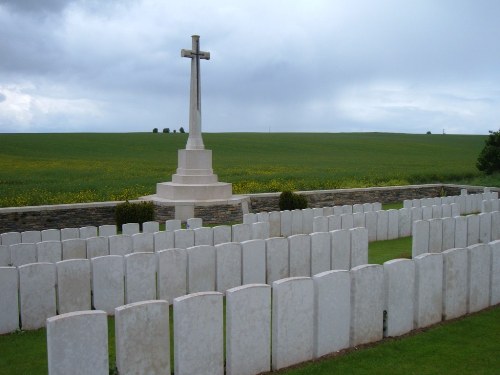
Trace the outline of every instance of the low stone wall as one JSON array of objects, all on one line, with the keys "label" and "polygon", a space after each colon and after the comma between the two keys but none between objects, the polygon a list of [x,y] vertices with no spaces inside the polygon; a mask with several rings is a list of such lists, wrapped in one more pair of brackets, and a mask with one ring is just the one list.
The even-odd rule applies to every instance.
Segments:
[{"label": "low stone wall", "polygon": [[[24,207],[0,208],[0,233],[12,231],[42,230],[51,228],[80,227],[91,225],[96,226],[115,223],[114,214],[116,205],[122,202],[97,202],[90,203]],[[338,205],[372,202],[390,203],[410,199],[430,197],[436,197],[444,195],[458,195],[463,187],[470,193],[482,191],[484,187],[438,184],[431,185],[419,185],[384,187],[312,191],[300,192],[306,196],[311,208]],[[203,222],[210,225],[241,222],[244,211],[242,204],[225,204],[210,206],[194,206],[194,216],[202,218]],[[279,211],[279,193],[265,193],[263,194],[249,194],[250,203],[248,209],[252,213]],[[155,220],[162,221],[175,218],[175,206],[157,205],[155,209]],[[494,191],[500,191],[500,189],[490,189]]]}]

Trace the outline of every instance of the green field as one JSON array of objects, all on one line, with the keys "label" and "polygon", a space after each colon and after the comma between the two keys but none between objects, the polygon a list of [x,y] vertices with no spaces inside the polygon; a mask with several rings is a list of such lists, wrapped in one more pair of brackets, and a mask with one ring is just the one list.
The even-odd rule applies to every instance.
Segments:
[{"label": "green field", "polygon": [[[475,162],[487,136],[455,135],[423,135],[376,133],[235,133],[213,134],[204,134],[205,147],[213,150],[214,169],[220,180],[233,183],[234,194],[291,190],[304,190],[431,183],[449,183],[456,182],[500,187],[500,176],[485,178],[476,169]],[[0,207],[132,199],[155,192],[155,183],[170,180],[177,166],[177,150],[185,147],[187,134],[128,133],[122,134],[94,133],[68,134],[0,134]]]}]

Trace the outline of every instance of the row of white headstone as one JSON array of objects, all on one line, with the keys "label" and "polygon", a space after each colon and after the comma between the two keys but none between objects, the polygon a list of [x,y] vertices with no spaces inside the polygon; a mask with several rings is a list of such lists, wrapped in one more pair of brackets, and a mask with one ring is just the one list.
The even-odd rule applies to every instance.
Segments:
[{"label": "row of white headstone", "polygon": [[[275,281],[272,285],[252,284],[230,289],[226,293],[226,326],[223,322],[223,294],[216,292],[202,292],[176,298],[173,302],[173,349],[175,361],[174,375],[211,374],[227,374],[252,375],[283,368],[347,348],[380,340],[385,336],[399,336],[416,329],[426,327],[446,319],[452,319],[500,303],[500,240],[491,243],[420,255],[413,260],[403,259],[392,260],[381,265],[362,265],[349,270],[328,271],[309,277],[287,278]],[[147,301],[118,307],[115,311],[115,334],[116,364],[119,374],[150,373],[171,373],[170,352],[169,310],[167,301]],[[102,311],[84,311],[60,315],[47,319],[47,337],[49,374],[67,374],[78,368],[81,374],[109,374],[108,345],[106,312]],[[224,329],[226,340],[224,354]]]},{"label": "row of white headstone", "polygon": [[94,308],[103,310],[111,314],[117,306],[149,299],[165,299],[170,301],[185,294],[206,291],[224,292],[233,287],[251,283],[269,283],[288,277],[309,276],[332,269],[348,269],[368,262],[368,247],[367,232],[364,227],[309,235],[295,235],[288,238],[273,238],[265,240],[251,240],[240,243],[228,243],[211,246],[206,245],[164,250],[154,253],[134,253],[123,256],[111,255],[85,259],[66,260],[55,263],[33,263],[15,267],[0,267],[0,333],[12,332],[17,329],[34,329],[42,327],[46,318],[58,314]]},{"label": "row of white headstone", "polygon": [[413,223],[412,257],[429,252],[441,252],[453,248],[460,248],[479,243],[487,243],[500,239],[500,212],[497,211],[463,216],[450,217],[441,219],[419,220]]}]

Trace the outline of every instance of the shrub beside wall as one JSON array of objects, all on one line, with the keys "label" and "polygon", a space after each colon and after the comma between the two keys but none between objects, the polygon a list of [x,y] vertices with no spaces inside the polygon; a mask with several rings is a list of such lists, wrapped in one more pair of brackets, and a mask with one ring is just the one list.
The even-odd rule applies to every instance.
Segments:
[{"label": "shrub beside wall", "polygon": [[115,211],[115,217],[117,226],[121,230],[123,224],[128,223],[139,223],[142,231],[142,224],[145,222],[154,220],[154,204],[150,202],[131,203],[127,201],[117,205]]},{"label": "shrub beside wall", "polygon": [[303,195],[294,193],[290,191],[285,191],[281,193],[279,200],[279,204],[280,210],[285,210],[304,209],[308,207],[307,198]]}]

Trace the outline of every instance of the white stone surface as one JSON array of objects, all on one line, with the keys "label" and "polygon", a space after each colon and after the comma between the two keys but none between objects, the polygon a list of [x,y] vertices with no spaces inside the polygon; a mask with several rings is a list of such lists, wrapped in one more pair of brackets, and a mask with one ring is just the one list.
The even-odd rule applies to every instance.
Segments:
[{"label": "white stone surface", "polygon": [[314,341],[314,285],[311,278],[288,278],[273,282],[272,317],[272,369],[275,371],[299,363],[313,359]]},{"label": "white stone surface", "polygon": [[479,216],[479,242],[487,244],[488,243],[492,241],[491,235],[492,219],[491,213],[481,213],[477,216]]},{"label": "white stone surface", "polygon": [[441,218],[442,216],[442,209],[441,205],[433,205],[432,208],[432,218]]},{"label": "white stone surface", "polygon": [[281,236],[287,237],[291,235],[292,235],[292,212],[287,210],[285,210],[280,212],[280,226]]},{"label": "white stone surface", "polygon": [[372,206],[373,211],[381,211],[382,209],[382,203],[380,202],[374,202],[373,201]]},{"label": "white stone surface", "polygon": [[353,212],[353,206],[351,205],[343,205],[342,208],[342,212],[345,214],[352,214]]},{"label": "white stone surface", "polygon": [[443,297],[443,258],[442,253],[429,253],[422,254],[414,258],[415,266],[415,307],[414,324],[415,328],[421,328],[440,322],[442,317]]},{"label": "white stone surface", "polygon": [[21,233],[21,242],[24,243],[34,243],[41,242],[41,232],[39,231],[25,231]]},{"label": "white stone surface", "polygon": [[276,237],[278,238],[271,238],[266,240],[266,276],[267,284],[270,284],[275,281],[281,279],[289,277],[289,253],[288,242],[286,238]]},{"label": "white stone surface", "polygon": [[324,213],[324,209],[321,207],[317,207],[313,208],[313,217],[316,217],[325,216]]},{"label": "white stone surface", "polygon": [[208,291],[215,291],[216,283],[216,261],[215,248],[212,246],[203,245],[187,248],[188,258],[188,265],[187,280],[188,294]]},{"label": "white stone surface", "polygon": [[303,217],[302,210],[298,209],[296,209],[291,212],[292,218],[292,231],[291,235],[300,234],[302,234],[303,226]]},{"label": "white stone surface", "polygon": [[153,232],[154,242],[154,251],[157,252],[162,250],[174,248],[175,246],[174,236],[174,232],[170,231],[158,231],[154,233]]},{"label": "white stone surface", "polygon": [[60,230],[56,229],[48,229],[46,230],[42,230],[41,233],[41,241],[60,241],[61,239],[61,237]]},{"label": "white stone surface", "polygon": [[474,214],[470,214],[472,215],[467,215],[467,246],[473,245],[479,243],[479,216]]},{"label": "white stone surface", "polygon": [[322,272],[329,271],[331,266],[331,234],[327,232],[319,232],[317,233],[313,233],[310,235],[311,243],[311,275],[315,275]]},{"label": "white stone surface", "polygon": [[2,233],[0,237],[1,237],[1,244],[5,246],[9,246],[15,244],[21,243],[21,233],[17,232],[8,232],[6,233]]},{"label": "white stone surface", "polygon": [[453,248],[448,250],[443,251],[443,312],[443,320],[453,319],[465,315],[467,311],[468,278],[467,274],[468,270],[468,248]]},{"label": "white stone surface", "polygon": [[109,255],[125,255],[129,254],[133,252],[133,245],[131,236],[127,235],[113,235],[108,238],[109,244]]},{"label": "white stone surface", "polygon": [[195,242],[195,246],[204,245],[208,245],[213,246],[214,244],[213,233],[213,229],[209,227],[202,227],[194,229]]},{"label": "white stone surface", "polygon": [[99,236],[108,237],[115,235],[117,235],[117,230],[116,225],[103,225],[99,226]]},{"label": "white stone surface", "polygon": [[368,212],[373,211],[373,207],[372,203],[364,203],[363,206],[363,210],[365,213]]},{"label": "white stone surface", "polygon": [[339,215],[331,215],[329,216],[328,217],[328,231],[339,230],[341,229],[341,216]]},{"label": "white stone surface", "polygon": [[451,206],[451,216],[453,217],[460,216],[460,204],[456,203],[452,203]]},{"label": "white stone surface", "polygon": [[353,214],[351,213],[347,213],[340,215],[341,217],[341,229],[351,229],[354,227],[353,218]]},{"label": "white stone surface", "polygon": [[154,233],[159,231],[159,223],[155,221],[147,221],[149,222],[144,222],[142,225],[142,232],[145,233]]},{"label": "white stone surface", "polygon": [[445,250],[451,249],[455,247],[455,218],[449,217],[445,217],[447,218],[442,219],[442,249]]},{"label": "white stone surface", "polygon": [[19,275],[19,303],[21,314],[21,321],[22,329],[27,330],[36,329],[44,327],[46,319],[56,315],[56,266],[52,263],[34,263],[18,267]]},{"label": "white stone surface", "polygon": [[413,329],[414,319],[414,299],[415,277],[415,268],[413,260],[405,259],[394,259],[383,264],[385,281],[385,299],[386,303],[385,310],[387,312],[386,319],[386,330],[383,336],[399,336],[409,332]]},{"label": "white stone surface", "polygon": [[422,212],[422,208],[420,207],[416,207],[414,206],[411,210],[411,214],[412,222],[414,222],[418,220],[422,220],[423,218]]},{"label": "white stone surface", "polygon": [[366,228],[354,228],[350,230],[351,237],[350,266],[351,268],[368,263],[368,232]]},{"label": "white stone surface", "polygon": [[334,215],[333,205],[333,201],[332,203],[332,206],[329,206],[323,207],[323,215],[325,216],[329,216]]},{"label": "white stone surface", "polygon": [[490,285],[491,283],[490,298],[490,305],[493,306],[500,303],[500,241],[497,240],[490,243],[491,257],[491,278]]},{"label": "white stone surface", "polygon": [[92,238],[87,238],[86,242],[87,254],[87,258],[90,259],[96,257],[109,255],[109,242],[107,237],[90,237]]},{"label": "white stone surface", "polygon": [[381,241],[389,239],[388,238],[388,211],[384,211],[380,210],[382,211],[376,211],[377,215],[377,241]]},{"label": "white stone surface", "polygon": [[443,218],[448,218],[452,217],[452,210],[451,205],[447,204],[443,204],[441,208],[442,209],[441,216]]},{"label": "white stone surface", "polygon": [[421,254],[428,253],[429,249],[429,221],[418,220],[413,223],[413,227],[412,231],[413,235],[412,240],[412,259]]},{"label": "white stone surface", "polygon": [[227,225],[220,225],[222,226],[217,226],[213,227],[214,246],[223,243],[231,242],[232,236],[232,231],[231,226]]},{"label": "white stone surface", "polygon": [[384,287],[384,275],[383,266],[379,265],[368,264],[355,267],[351,269],[351,318],[350,341],[350,347],[373,342],[383,339],[383,334]]},{"label": "white stone surface", "polygon": [[369,242],[372,242],[377,241],[377,226],[378,216],[377,212],[373,211],[367,211],[369,212],[365,212],[365,227],[367,228],[369,237]]},{"label": "white stone surface", "polygon": [[349,230],[336,230],[331,232],[331,270],[350,270],[351,248],[351,235]]},{"label": "white stone surface", "polygon": [[249,240],[241,243],[242,259],[242,285],[258,283],[263,284],[266,282],[266,242],[263,240]]},{"label": "white stone surface", "polygon": [[61,241],[44,241],[36,244],[37,250],[37,262],[45,262],[54,263],[58,262],[62,260],[62,248]]},{"label": "white stone surface", "polygon": [[253,213],[247,213],[243,215],[243,224],[252,224],[257,222],[258,220],[257,218],[257,214]]},{"label": "white stone surface", "polygon": [[75,239],[79,238],[79,228],[64,228],[60,230],[61,237],[61,241],[62,241],[70,239]]},{"label": "white stone surface", "polygon": [[288,237],[289,255],[289,276],[292,277],[306,276],[310,276],[311,268],[311,251],[310,236],[305,234],[299,234]]},{"label": "white stone surface", "polygon": [[390,240],[397,239],[399,236],[399,215],[398,210],[394,209],[391,209],[387,211],[388,219],[388,232],[387,239]]},{"label": "white stone surface", "polygon": [[177,248],[181,248],[186,249],[190,247],[194,246],[194,231],[191,229],[180,229],[174,231],[174,246]]},{"label": "white stone surface", "polygon": [[74,238],[76,239],[70,239],[61,241],[62,249],[62,260],[79,259],[87,259],[86,240],[84,239]]},{"label": "white stone surface", "polygon": [[492,241],[500,240],[500,211],[495,211],[497,212],[492,212],[492,230],[491,235]]},{"label": "white stone surface", "polygon": [[156,287],[156,254],[152,253],[132,253],[124,256],[125,268],[125,301],[127,304],[137,302],[156,299],[157,292]]},{"label": "white stone surface", "polygon": [[195,293],[174,299],[174,351],[175,375],[224,375],[223,342],[223,297],[221,293],[215,292],[205,292],[203,293]]},{"label": "white stone surface", "polygon": [[13,266],[18,267],[23,265],[37,262],[37,248],[35,243],[22,243],[9,246],[10,250],[10,256],[11,262]]},{"label": "white stone surface", "polygon": [[216,266],[216,291],[224,293],[228,289],[242,285],[242,255],[240,243],[226,243],[215,246]]},{"label": "white stone surface", "polygon": [[412,207],[421,207],[421,200],[419,199],[412,199]]},{"label": "white stone surface", "polygon": [[267,212],[261,212],[257,213],[257,222],[269,222],[269,213]]},{"label": "white stone surface", "polygon": [[270,233],[270,237],[277,237],[281,236],[281,213],[278,211],[273,211],[269,213]]},{"label": "white stone surface", "polygon": [[354,204],[352,207],[352,212],[355,213],[362,213],[364,212],[363,205],[361,204]]},{"label": "white stone surface", "polygon": [[137,233],[132,235],[131,235],[133,247],[133,252],[154,252],[154,237],[153,233]]},{"label": "white stone surface", "polygon": [[334,270],[313,275],[315,312],[314,319],[314,357],[317,358],[349,347],[350,337],[351,294],[350,291],[351,283],[349,271],[343,270]]},{"label": "white stone surface", "polygon": [[194,229],[201,228],[203,225],[203,220],[200,218],[189,218],[188,220],[187,218],[186,228],[189,229]]},{"label": "white stone surface", "polygon": [[124,261],[123,256],[113,255],[91,258],[92,284],[92,288],[93,308],[104,311],[109,315],[113,315],[115,308],[124,304],[125,300],[124,271]]},{"label": "white stone surface", "polygon": [[327,232],[329,231],[328,222],[329,221],[328,217],[322,216],[317,216],[319,217],[314,217],[313,222],[313,232]]},{"label": "white stone surface", "polygon": [[467,247],[467,218],[464,216],[458,216],[454,218],[455,220],[455,242],[454,247],[459,248],[463,248]]},{"label": "white stone surface", "polygon": [[0,335],[3,334],[12,332],[19,329],[19,320],[18,289],[19,284],[18,279],[18,270],[14,267],[0,267]]},{"label": "white stone surface", "polygon": [[306,208],[302,210],[302,225],[303,223],[302,232],[304,234],[309,234],[313,232],[313,220],[314,216],[313,209],[311,208]]},{"label": "white stone surface", "polygon": [[169,304],[165,301],[144,301],[118,307],[115,314],[115,331],[116,365],[120,375],[135,374],[170,374],[170,340],[169,317]]},{"label": "white stone surface", "polygon": [[488,307],[490,302],[491,262],[491,252],[489,244],[477,244],[468,247],[469,258],[468,277],[469,281],[468,300],[468,312],[471,313],[479,311]]},{"label": "white stone surface", "polygon": [[68,313],[47,319],[47,338],[48,372],[51,375],[64,375],[74,373],[76,368],[79,375],[107,375],[109,371],[107,324],[106,314],[102,311],[79,311],[81,312]]},{"label": "white stone surface", "polygon": [[412,223],[411,218],[411,213],[410,209],[406,208],[405,208],[398,210],[398,217],[399,237],[406,237],[411,236]]},{"label": "white stone surface", "polygon": [[339,216],[343,214],[344,212],[343,207],[338,205],[333,207],[333,214],[337,216]]},{"label": "white stone surface", "polygon": [[227,290],[226,295],[226,375],[252,375],[270,371],[271,355],[270,345],[271,335],[271,286],[262,284],[251,284]]},{"label": "white stone surface", "polygon": [[91,292],[90,261],[86,259],[74,259],[72,260],[67,260],[56,263],[57,275],[57,297],[58,313],[62,314],[76,311],[91,310]]},{"label": "white stone surface", "polygon": [[252,239],[265,239],[270,238],[270,226],[268,222],[258,222],[251,224],[252,235]]},{"label": "white stone surface", "polygon": [[353,213],[353,228],[361,227],[365,227],[365,216],[364,212],[355,212],[357,213]]},{"label": "white stone surface", "polygon": [[181,228],[181,220],[175,219],[171,219],[173,220],[167,220],[165,224],[165,230],[167,231],[171,231],[180,230]]},{"label": "white stone surface", "polygon": [[174,248],[157,252],[158,264],[158,281],[157,286],[159,299],[166,300],[172,305],[174,298],[188,294],[187,293],[187,250]]},{"label": "white stone surface", "polygon": [[4,267],[11,266],[12,263],[11,262],[10,250],[9,246],[4,245],[0,245],[0,267]]},{"label": "white stone surface", "polygon": [[131,235],[135,234],[140,233],[140,227],[139,223],[127,223],[122,225],[122,234],[128,235],[132,236]]},{"label": "white stone surface", "polygon": [[428,252],[442,252],[443,232],[442,223],[442,219],[430,219],[429,222],[429,245]]},{"label": "white stone surface", "polygon": [[97,231],[97,227],[93,226],[85,226],[87,227],[83,227],[79,228],[79,238],[83,239],[87,239],[92,237],[96,237],[98,236]]},{"label": "white stone surface", "polygon": [[247,241],[252,239],[252,230],[250,224],[234,224],[236,225],[232,225],[232,242],[240,242]]},{"label": "white stone surface", "polygon": [[426,206],[422,207],[422,220],[428,220],[432,219],[432,206]]}]

